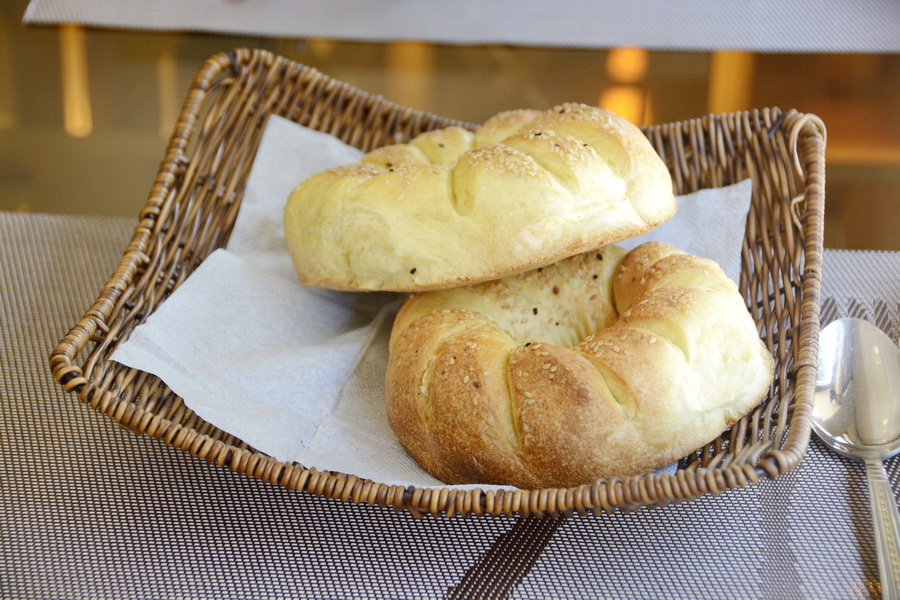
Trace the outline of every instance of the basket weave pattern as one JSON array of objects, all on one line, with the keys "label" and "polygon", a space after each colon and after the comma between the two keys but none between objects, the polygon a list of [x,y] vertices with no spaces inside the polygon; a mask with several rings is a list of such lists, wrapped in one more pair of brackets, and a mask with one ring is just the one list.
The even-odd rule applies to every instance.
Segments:
[{"label": "basket weave pattern", "polygon": [[54,350],[49,361],[55,378],[84,402],[135,432],[148,434],[202,458],[268,482],[347,501],[393,506],[416,515],[555,515],[661,505],[756,482],[761,477],[776,477],[800,463],[808,442],[815,381],[824,206],[824,128],[816,116],[770,108],[645,128],[645,133],[671,170],[677,195],[725,185],[752,177],[753,197],[743,244],[740,288],[763,339],[776,358],[776,369],[768,396],[760,406],[704,448],[682,460],[676,473],[607,480],[573,488],[509,491],[402,488],[296,464],[281,463],[199,418],[158,377],[109,361],[110,354],[213,251],[226,243],[239,209],[243,190],[268,117],[274,114],[331,134],[363,151],[410,139],[421,132],[451,125],[474,126],[398,106],[265,51],[237,50],[211,57],[196,74],[130,244],[97,300]]}]

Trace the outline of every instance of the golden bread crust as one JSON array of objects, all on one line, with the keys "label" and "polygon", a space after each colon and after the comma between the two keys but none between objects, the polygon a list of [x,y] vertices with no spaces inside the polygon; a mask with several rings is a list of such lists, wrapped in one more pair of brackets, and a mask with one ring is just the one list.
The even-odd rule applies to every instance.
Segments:
[{"label": "golden bread crust", "polygon": [[670,173],[640,129],[618,116],[599,108],[567,103],[547,111],[510,111],[491,118],[475,133],[456,127],[424,133],[408,143],[381,148],[367,154],[359,163],[332,169],[308,178],[292,192],[285,207],[284,226],[289,250],[301,282],[339,290],[417,291],[452,287],[500,278],[551,263],[567,257],[642,234],[671,218],[676,208]]},{"label": "golden bread crust", "polygon": [[688,255],[671,246],[655,242],[641,245],[631,252],[612,246],[505,279],[463,288],[412,294],[398,314],[391,337],[386,392],[388,419],[400,442],[424,468],[446,483],[506,484],[526,489],[575,486],[599,479],[637,475],[665,466],[707,443],[758,404],[770,387],[774,364],[736,287],[713,261]]}]

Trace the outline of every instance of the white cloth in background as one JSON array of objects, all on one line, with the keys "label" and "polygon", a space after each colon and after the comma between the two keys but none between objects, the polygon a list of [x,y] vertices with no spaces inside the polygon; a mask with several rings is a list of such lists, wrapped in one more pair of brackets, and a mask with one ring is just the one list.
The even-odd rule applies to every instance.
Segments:
[{"label": "white cloth in background", "polygon": [[372,41],[416,40],[448,44],[507,44],[525,46],[601,48],[637,46],[658,50],[741,50],[761,52],[897,52],[900,48],[900,3],[895,0],[716,0],[682,0],[675,2],[664,0],[576,0],[564,3],[541,0],[397,0],[378,2],[367,0],[273,0],[252,2],[225,0],[31,0],[23,19],[27,24],[74,24],[128,29],[190,31],[283,38],[324,38]]}]

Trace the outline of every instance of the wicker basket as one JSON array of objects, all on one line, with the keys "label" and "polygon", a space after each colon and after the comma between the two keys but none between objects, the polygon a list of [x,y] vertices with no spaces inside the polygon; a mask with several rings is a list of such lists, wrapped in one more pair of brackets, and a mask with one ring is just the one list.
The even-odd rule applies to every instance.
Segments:
[{"label": "wicker basket", "polygon": [[262,51],[239,50],[211,57],[196,75],[130,244],[98,299],[52,352],[51,370],[64,389],[131,430],[153,436],[204,459],[269,482],[341,500],[391,506],[419,515],[553,515],[662,505],[778,476],[798,464],[807,448],[815,381],[824,205],[824,128],[815,116],[769,108],[647,128],[645,133],[670,168],[678,194],[730,184],[751,176],[754,192],[743,245],[740,287],[763,338],[776,358],[776,373],[765,402],[706,447],[682,460],[676,473],[600,481],[574,488],[506,491],[405,488],[277,461],[199,418],[158,377],[109,361],[110,354],[211,252],[226,243],[241,204],[242,193],[267,119],[272,113],[335,136],[363,150],[408,139],[424,131],[453,124],[472,126],[407,109],[349,87],[312,69]]}]

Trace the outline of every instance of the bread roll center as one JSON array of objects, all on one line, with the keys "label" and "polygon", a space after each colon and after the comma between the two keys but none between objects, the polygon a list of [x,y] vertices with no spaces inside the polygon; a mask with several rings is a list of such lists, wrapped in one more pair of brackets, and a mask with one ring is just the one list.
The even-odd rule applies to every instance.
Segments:
[{"label": "bread roll center", "polygon": [[[449,305],[461,310],[468,310],[490,320],[510,336],[515,344],[520,346],[540,342],[571,349],[591,334],[616,324],[620,316],[615,306],[613,291],[614,274],[627,250],[614,246],[609,246],[601,250],[584,254],[518,275],[476,285],[417,295],[416,308],[405,313],[401,319],[408,324],[419,317]],[[405,327],[394,327],[400,331]]]},{"label": "bread roll center", "polygon": [[558,267],[554,265],[534,272],[525,277],[508,278],[502,282],[518,297],[513,302],[507,300],[482,310],[482,314],[494,320],[498,326],[509,334],[517,345],[542,342],[560,347],[571,348],[593,333],[611,326],[617,322],[619,316],[612,301],[611,282],[601,280],[603,273],[599,273],[593,289],[586,289],[582,281],[572,281],[560,275]]}]

